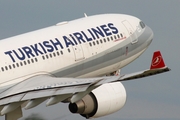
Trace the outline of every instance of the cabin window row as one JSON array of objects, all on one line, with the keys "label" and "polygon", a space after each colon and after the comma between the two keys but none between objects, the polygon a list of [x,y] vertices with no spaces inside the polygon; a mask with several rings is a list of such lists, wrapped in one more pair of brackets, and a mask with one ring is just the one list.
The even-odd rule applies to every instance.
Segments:
[{"label": "cabin window row", "polygon": [[111,41],[118,39],[123,38],[123,34],[121,34],[123,33],[119,34],[109,37],[102,39],[101,38],[98,42],[98,40],[95,42],[96,41],[90,42],[89,43],[90,46],[98,44],[102,44],[104,41],[104,43],[108,41],[108,42]]},{"label": "cabin window row", "polygon": [[[64,54],[62,50],[60,51],[59,51],[47,54],[42,56],[42,58],[43,60],[51,58],[62,55]],[[70,53],[71,51],[68,47],[67,51]]]},{"label": "cabin window row", "polygon": [[[63,55],[63,51],[59,51],[55,52],[48,54],[42,56],[42,58],[43,60],[51,58],[58,56]],[[69,50],[68,50],[69,52],[71,51]]]},{"label": "cabin window row", "polygon": [[30,59],[26,61],[18,62],[20,63],[15,63],[11,65],[8,65],[4,67],[1,67],[1,71],[3,72],[9,70],[20,67],[21,66],[27,65],[33,63],[38,62],[38,59],[36,58],[32,59]]}]

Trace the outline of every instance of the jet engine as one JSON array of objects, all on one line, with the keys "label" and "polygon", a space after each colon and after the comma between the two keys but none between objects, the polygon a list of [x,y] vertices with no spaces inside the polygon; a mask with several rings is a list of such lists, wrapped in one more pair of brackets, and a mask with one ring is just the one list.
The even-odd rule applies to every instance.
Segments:
[{"label": "jet engine", "polygon": [[84,97],[79,101],[75,103],[70,103],[69,106],[69,110],[73,113],[78,113],[84,117],[89,118],[95,118],[107,115],[115,112],[119,110],[125,105],[126,99],[126,92],[124,87],[121,82],[113,82],[115,83],[110,83],[104,84],[99,87],[95,89],[90,93]]}]

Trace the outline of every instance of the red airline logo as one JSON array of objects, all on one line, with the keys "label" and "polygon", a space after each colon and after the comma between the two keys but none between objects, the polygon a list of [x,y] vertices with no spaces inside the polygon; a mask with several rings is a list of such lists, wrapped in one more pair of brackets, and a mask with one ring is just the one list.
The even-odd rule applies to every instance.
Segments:
[{"label": "red airline logo", "polygon": [[162,58],[161,56],[158,56],[154,58],[152,64],[152,66],[156,66],[161,62]]}]

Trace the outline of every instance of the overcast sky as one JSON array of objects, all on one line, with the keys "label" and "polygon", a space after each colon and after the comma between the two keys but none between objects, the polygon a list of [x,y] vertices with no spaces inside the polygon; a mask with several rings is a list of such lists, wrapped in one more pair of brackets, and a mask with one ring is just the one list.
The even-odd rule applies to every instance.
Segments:
[{"label": "overcast sky", "polygon": [[[180,26],[180,0],[116,0],[46,0],[0,0],[0,39],[9,37],[34,30],[53,25],[59,22],[72,20],[78,18],[83,17],[84,11],[88,16],[92,15],[106,13],[112,13],[127,14],[135,16],[143,20],[147,25],[151,27],[154,32],[154,40],[145,53],[135,61],[126,67],[122,69],[122,73],[128,73],[146,69],[149,68],[152,54],[155,50],[161,50],[166,63],[172,70],[171,72],[147,78],[131,81],[122,82],[127,90],[127,101],[125,106],[119,112],[97,119],[98,120],[180,120],[180,76]],[[61,103],[57,105],[46,108],[44,103],[39,106],[30,110],[23,110],[25,117],[34,113],[40,114],[41,115],[48,120],[85,120],[79,115],[74,115],[69,112],[66,104]],[[2,116],[0,120],[4,120]]]}]

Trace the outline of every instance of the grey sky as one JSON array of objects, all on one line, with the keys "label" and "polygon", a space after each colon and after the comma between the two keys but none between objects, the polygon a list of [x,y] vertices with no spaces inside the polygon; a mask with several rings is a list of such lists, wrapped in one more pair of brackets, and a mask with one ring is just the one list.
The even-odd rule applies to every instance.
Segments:
[{"label": "grey sky", "polygon": [[[171,72],[143,79],[132,81],[123,82],[124,85],[127,91],[127,103],[121,110],[114,114],[97,119],[100,120],[108,119],[113,120],[178,120],[180,119],[180,95],[179,90],[180,81],[179,77],[180,71],[180,32],[180,0],[148,0],[84,0],[75,0],[71,1],[63,0],[24,0],[0,0],[0,39],[16,35],[34,30],[53,25],[61,21],[72,20],[83,16],[84,12],[90,15],[105,13],[120,13],[133,15],[141,19],[154,30],[154,40],[146,52],[142,56],[122,70],[122,73],[128,73],[149,68],[152,54],[155,50],[161,50],[166,63],[172,70]],[[52,120],[59,117],[63,119],[72,120],[76,119],[81,120],[85,119],[77,115],[71,115],[67,108],[67,104],[61,103],[55,106],[47,107],[43,104],[33,109],[27,111],[23,111],[25,116],[31,115],[33,113],[38,113],[48,120]]]}]

